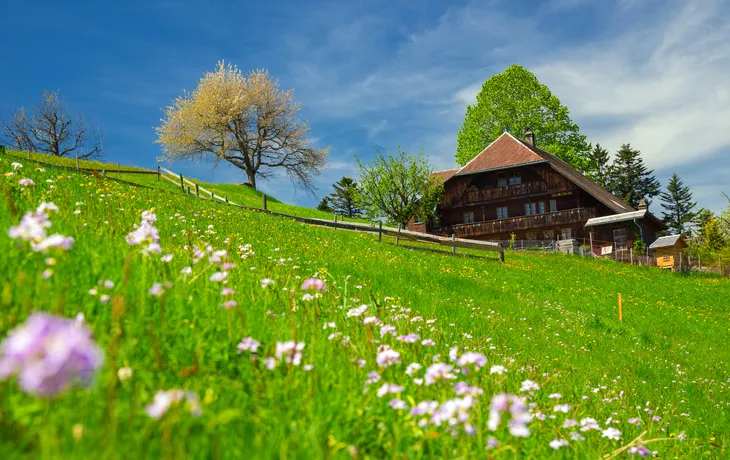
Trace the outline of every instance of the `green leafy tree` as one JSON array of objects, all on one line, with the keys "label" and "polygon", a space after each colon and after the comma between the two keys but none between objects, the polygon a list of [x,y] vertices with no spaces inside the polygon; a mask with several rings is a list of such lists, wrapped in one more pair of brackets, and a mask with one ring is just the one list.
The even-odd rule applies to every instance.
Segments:
[{"label": "green leafy tree", "polygon": [[334,193],[329,196],[329,204],[333,211],[350,218],[361,217],[362,211],[358,204],[359,188],[357,183],[354,179],[347,177],[343,177],[333,185]]},{"label": "green leafy tree", "polygon": [[671,177],[667,186],[667,190],[660,195],[660,199],[665,210],[662,214],[664,222],[670,229],[676,233],[686,236],[690,233],[688,225],[692,224],[696,219],[696,213],[694,210],[697,204],[693,200],[692,194],[689,187],[684,185],[680,177],[675,172]]},{"label": "green leafy tree", "polygon": [[661,183],[655,178],[653,170],[648,170],[644,163],[639,150],[631,148],[630,144],[623,144],[617,153],[612,166],[612,192],[632,206],[636,208],[642,198],[649,200],[659,194],[661,190]]},{"label": "green leafy tree", "polygon": [[432,175],[433,169],[424,157],[423,149],[416,155],[410,155],[397,146],[397,155],[377,153],[373,161],[365,165],[357,159],[360,176],[359,182],[360,186],[359,203],[369,216],[375,218],[385,217],[391,222],[406,226],[411,218],[425,219],[432,216],[443,193],[443,182],[440,177]]},{"label": "green leafy tree", "polygon": [[322,198],[317,207],[317,211],[318,210],[326,212],[333,212],[333,210],[330,204],[330,197],[327,196]]},{"label": "green leafy tree", "polygon": [[478,95],[476,104],[467,106],[465,119],[461,129],[457,135],[457,146],[456,159],[459,164],[464,165],[506,131],[516,135],[522,135],[526,128],[531,128],[541,148],[556,155],[581,171],[585,171],[587,166],[586,156],[590,148],[586,141],[586,136],[579,133],[579,128],[570,118],[568,108],[562,105],[559,99],[529,71],[518,65],[512,65],[502,73],[493,76],[484,83]]},{"label": "green leafy tree", "polygon": [[702,240],[704,245],[711,251],[719,251],[726,247],[728,243],[728,236],[723,228],[721,220],[715,216],[711,216],[705,223],[702,229]]},{"label": "green leafy tree", "polygon": [[586,172],[591,179],[599,185],[610,191],[612,184],[612,169],[610,161],[610,155],[608,151],[600,146],[600,144],[596,144],[589,152],[587,156],[587,165]]}]

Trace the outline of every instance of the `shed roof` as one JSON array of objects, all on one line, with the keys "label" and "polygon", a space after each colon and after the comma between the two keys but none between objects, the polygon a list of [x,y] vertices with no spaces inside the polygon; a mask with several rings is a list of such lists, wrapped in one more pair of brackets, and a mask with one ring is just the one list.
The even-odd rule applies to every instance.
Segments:
[{"label": "shed roof", "polygon": [[669,236],[660,237],[649,246],[650,249],[654,249],[668,247],[672,247],[678,245],[684,247],[686,246],[686,244],[681,237],[681,235],[671,235]]},{"label": "shed roof", "polygon": [[583,227],[594,227],[603,225],[607,225],[639,219],[644,219],[651,220],[655,223],[662,229],[667,228],[664,224],[646,209],[640,209],[640,210],[599,217],[589,219]]},{"label": "shed roof", "polygon": [[450,178],[454,176],[459,169],[455,167],[455,169],[436,171],[431,174],[433,176],[440,176],[443,180],[443,182],[447,182]]}]

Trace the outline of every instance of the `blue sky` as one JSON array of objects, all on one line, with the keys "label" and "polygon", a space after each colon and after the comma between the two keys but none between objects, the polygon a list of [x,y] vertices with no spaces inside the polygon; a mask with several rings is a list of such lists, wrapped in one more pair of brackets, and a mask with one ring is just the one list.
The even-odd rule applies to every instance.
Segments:
[{"label": "blue sky", "polygon": [[[343,175],[356,175],[353,154],[367,161],[377,146],[394,151],[397,141],[410,152],[423,148],[437,169],[453,167],[456,137],[466,110],[485,80],[516,62],[532,70],[570,109],[573,118],[590,140],[614,151],[626,141],[641,151],[664,185],[673,171],[691,186],[700,205],[719,211],[727,204],[720,192],[730,192],[730,34],[730,3],[718,0],[668,1],[635,0],[601,1],[573,0],[529,1],[404,1],[214,2],[170,1],[80,2],[70,0],[13,2],[3,7],[2,71],[0,75],[0,117],[37,99],[44,89],[60,89],[73,109],[80,110],[106,133],[106,160],[153,167],[161,151],[154,140],[162,109],[185,89],[192,90],[201,76],[223,58],[242,69],[267,68],[285,88],[294,88],[317,147],[331,146],[328,168],[317,181],[317,198],[296,190],[285,178],[273,179],[259,187],[282,200],[311,206],[331,190],[329,185]],[[245,176],[231,167],[179,163],[174,169],[207,181],[244,182]]]}]

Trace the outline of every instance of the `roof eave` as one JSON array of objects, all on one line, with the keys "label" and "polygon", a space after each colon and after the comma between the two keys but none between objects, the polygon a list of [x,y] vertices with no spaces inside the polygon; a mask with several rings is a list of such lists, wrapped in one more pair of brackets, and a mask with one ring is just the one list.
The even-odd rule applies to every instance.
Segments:
[{"label": "roof eave", "polygon": [[451,177],[459,176],[463,176],[481,173],[487,172],[491,172],[527,166],[538,164],[549,163],[549,161],[545,160],[538,160],[540,161],[535,161],[510,165],[494,168],[483,169],[475,171],[461,172],[456,173]]}]

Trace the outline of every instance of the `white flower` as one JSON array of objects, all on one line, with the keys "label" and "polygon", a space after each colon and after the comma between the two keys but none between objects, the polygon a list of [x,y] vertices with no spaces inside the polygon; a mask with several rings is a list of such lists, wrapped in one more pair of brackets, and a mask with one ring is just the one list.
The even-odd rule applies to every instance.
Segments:
[{"label": "white flower", "polygon": [[131,378],[133,374],[133,370],[129,367],[124,366],[126,367],[119,368],[117,374],[120,381],[125,381]]},{"label": "white flower", "polygon": [[506,372],[506,368],[504,366],[498,365],[492,365],[490,369],[490,374],[496,374],[500,375],[505,373]]},{"label": "white flower", "polygon": [[602,437],[607,438],[613,440],[619,440],[622,434],[621,431],[617,430],[616,428],[610,427],[602,431]]},{"label": "white flower", "polygon": [[568,446],[569,444],[566,440],[562,439],[555,439],[549,443],[549,445],[552,449],[557,450],[564,446]]}]

